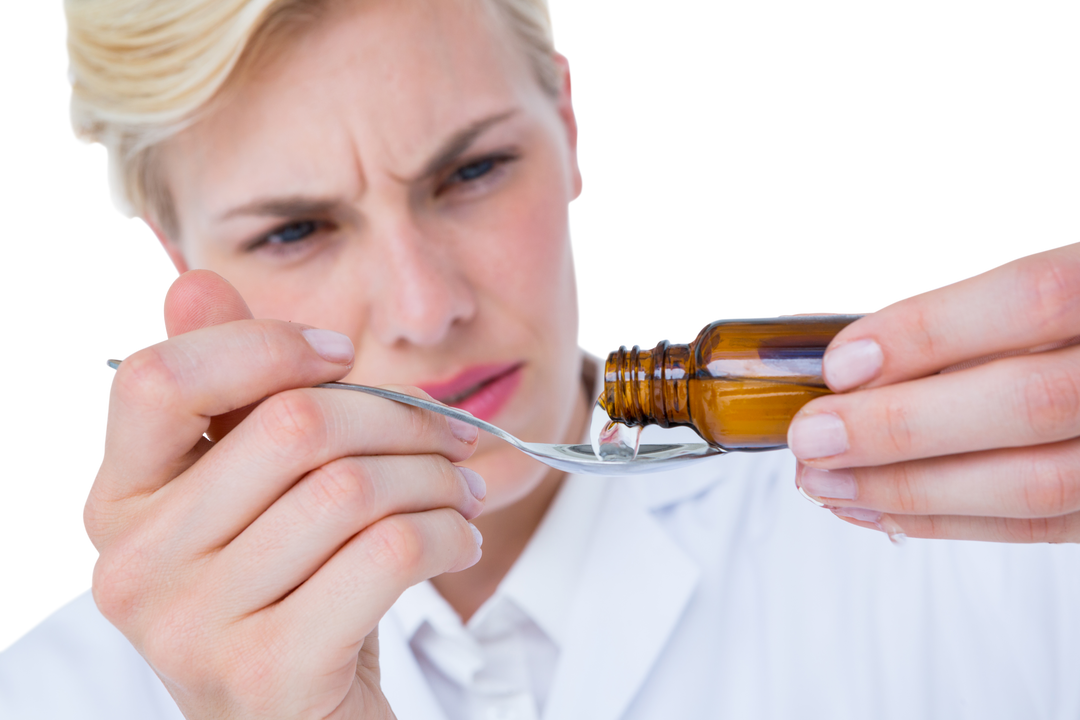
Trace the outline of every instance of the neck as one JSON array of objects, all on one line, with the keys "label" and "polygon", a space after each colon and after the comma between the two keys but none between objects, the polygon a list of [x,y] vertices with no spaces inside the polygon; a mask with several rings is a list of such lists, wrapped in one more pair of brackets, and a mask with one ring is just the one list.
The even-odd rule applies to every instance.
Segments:
[{"label": "neck", "polygon": [[[551,469],[532,492],[519,501],[498,511],[484,514],[473,521],[484,537],[483,556],[477,564],[462,572],[440,575],[430,581],[465,623],[493,593],[523,551],[542,520],[566,477],[564,472]],[[585,389],[582,385],[578,405],[566,442],[578,442],[585,430],[591,404]]]}]

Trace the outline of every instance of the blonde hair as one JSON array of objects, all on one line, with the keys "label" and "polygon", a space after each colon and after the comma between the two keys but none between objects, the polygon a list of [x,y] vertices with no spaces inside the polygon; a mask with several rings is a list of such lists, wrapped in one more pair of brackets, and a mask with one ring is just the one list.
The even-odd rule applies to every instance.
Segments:
[{"label": "blonde hair", "polygon": [[[190,124],[228,95],[227,91],[273,49],[285,41],[286,31],[318,18],[327,0],[65,0],[72,89],[71,114],[75,133],[84,140],[101,143],[108,150],[111,185],[116,206],[130,216],[152,217],[166,234],[175,237],[179,230],[171,198],[155,166],[155,147]],[[555,60],[551,25],[546,0],[486,0],[497,12],[525,52],[543,89],[554,96],[559,92],[560,72]]]}]

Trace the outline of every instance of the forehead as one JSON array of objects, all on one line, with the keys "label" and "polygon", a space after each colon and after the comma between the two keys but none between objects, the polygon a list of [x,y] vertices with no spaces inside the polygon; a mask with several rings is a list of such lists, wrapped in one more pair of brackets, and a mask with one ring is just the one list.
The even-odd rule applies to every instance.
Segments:
[{"label": "forehead", "polygon": [[[165,149],[166,174],[180,210],[193,203],[209,213],[249,195],[265,194],[339,192],[343,182],[365,183],[377,171],[407,176],[416,171],[447,136],[485,116],[524,108],[540,91],[525,57],[485,0],[364,0],[336,3],[322,18],[270,53],[272,60],[240,82],[227,103],[168,143]],[[345,177],[359,169],[358,178]]]}]

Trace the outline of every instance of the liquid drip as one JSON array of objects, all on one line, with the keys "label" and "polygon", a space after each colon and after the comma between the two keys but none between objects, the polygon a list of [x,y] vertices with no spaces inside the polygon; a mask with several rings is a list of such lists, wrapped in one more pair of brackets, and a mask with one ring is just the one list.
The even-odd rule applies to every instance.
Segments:
[{"label": "liquid drip", "polygon": [[608,422],[600,432],[593,446],[597,458],[606,462],[617,461],[634,460],[637,456],[638,441],[642,438],[642,426],[631,427],[618,422]]}]

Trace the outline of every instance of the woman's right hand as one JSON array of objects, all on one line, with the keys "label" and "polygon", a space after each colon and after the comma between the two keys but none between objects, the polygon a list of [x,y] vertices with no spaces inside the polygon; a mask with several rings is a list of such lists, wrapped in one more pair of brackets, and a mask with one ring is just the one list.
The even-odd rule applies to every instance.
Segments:
[{"label": "woman's right hand", "polygon": [[217,275],[196,270],[179,278],[165,304],[170,339],[127,358],[118,370],[112,389],[104,460],[86,505],[86,529],[101,555],[94,572],[94,598],[102,613],[125,634],[158,674],[187,718],[328,718],[393,717],[379,686],[377,623],[404,589],[434,575],[466,569],[479,559],[478,535],[468,522],[482,511],[483,483],[475,474],[455,467],[475,450],[477,430],[437,415],[362,394],[312,389],[313,384],[341,379],[352,365],[352,346],[344,336],[280,321],[253,320],[239,295]]}]

